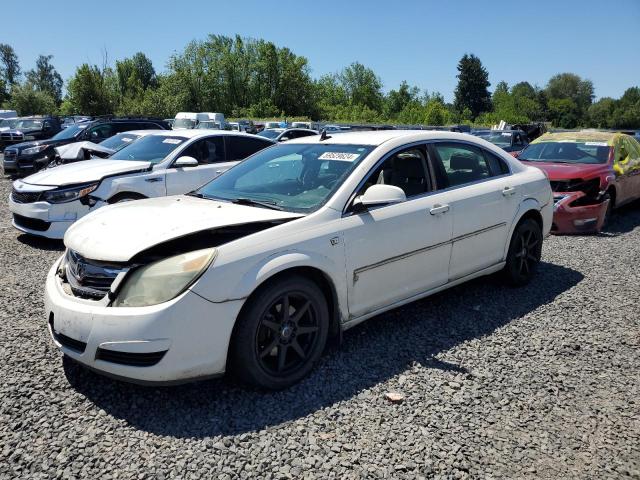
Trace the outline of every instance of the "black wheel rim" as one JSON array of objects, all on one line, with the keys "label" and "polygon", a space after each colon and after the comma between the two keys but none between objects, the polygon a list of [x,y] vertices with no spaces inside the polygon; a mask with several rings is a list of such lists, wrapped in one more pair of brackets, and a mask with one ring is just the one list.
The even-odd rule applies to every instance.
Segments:
[{"label": "black wheel rim", "polygon": [[530,275],[538,262],[540,258],[539,249],[540,240],[533,230],[524,230],[518,237],[518,241],[516,245],[515,256],[516,269],[520,275],[525,276]]},{"label": "black wheel rim", "polygon": [[271,375],[284,376],[294,373],[308,363],[319,337],[318,316],[313,302],[303,293],[288,293],[280,296],[264,311],[260,320],[256,334],[255,345],[258,360],[262,368]]}]

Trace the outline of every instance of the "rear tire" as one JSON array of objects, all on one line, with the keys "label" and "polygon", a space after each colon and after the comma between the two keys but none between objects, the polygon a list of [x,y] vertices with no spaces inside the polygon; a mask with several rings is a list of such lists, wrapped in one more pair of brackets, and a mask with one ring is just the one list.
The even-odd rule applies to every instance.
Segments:
[{"label": "rear tire", "polygon": [[541,229],[539,225],[535,220],[529,218],[520,222],[516,227],[512,236],[508,252],[505,266],[503,270],[503,276],[508,284],[516,287],[523,286],[529,283],[533,277],[540,261],[541,257],[543,239]]},{"label": "rear tire", "polygon": [[312,281],[304,277],[295,275],[273,281],[257,291],[250,297],[238,318],[231,341],[229,361],[231,371],[242,382],[268,390],[278,390],[286,388],[296,383],[309,374],[319,359],[326,344],[329,328],[329,314],[327,302],[320,288]]}]

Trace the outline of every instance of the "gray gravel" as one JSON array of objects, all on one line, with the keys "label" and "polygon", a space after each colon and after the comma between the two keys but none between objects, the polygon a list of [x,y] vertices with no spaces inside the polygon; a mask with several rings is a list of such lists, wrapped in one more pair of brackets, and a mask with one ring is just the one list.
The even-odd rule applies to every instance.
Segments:
[{"label": "gray gravel", "polygon": [[[6,202],[11,183],[0,179],[0,250],[2,254],[0,300],[0,478],[359,478],[640,478],[640,323],[638,312],[640,249],[640,205],[621,210],[608,232],[600,236],[552,237],[546,243],[537,281],[525,289],[507,289],[493,278],[476,281],[376,318],[346,333],[343,344],[326,352],[318,369],[305,381],[287,391],[269,394],[242,389],[225,379],[169,388],[143,388],[103,378],[63,359],[47,335],[41,292],[46,272],[63,247],[58,243],[33,240],[12,230]],[[404,400],[391,402],[387,393],[399,393]]]}]

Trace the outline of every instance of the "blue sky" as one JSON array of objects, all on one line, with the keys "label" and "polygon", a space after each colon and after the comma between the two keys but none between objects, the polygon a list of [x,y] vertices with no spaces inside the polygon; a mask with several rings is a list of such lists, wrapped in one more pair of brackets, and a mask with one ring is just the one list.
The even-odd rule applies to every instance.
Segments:
[{"label": "blue sky", "polygon": [[423,89],[440,92],[451,101],[456,83],[456,64],[463,53],[475,53],[489,71],[492,87],[502,79],[511,84],[525,80],[542,87],[554,73],[571,71],[593,81],[597,96],[620,96],[627,87],[640,85],[640,62],[638,30],[640,26],[640,0],[597,1],[593,0],[526,0],[522,2],[457,0],[453,1],[327,1],[311,2],[283,0],[277,1],[157,1],[113,2],[31,0],[28,4],[31,15],[12,18],[6,13],[0,31],[0,42],[12,45],[18,54],[23,70],[32,68],[38,54],[53,54],[53,62],[66,81],[73,73],[76,66],[84,62],[102,64],[102,51],[107,50],[111,63],[141,50],[151,58],[157,71],[164,70],[168,57],[194,39],[203,39],[210,33],[265,38],[308,58],[314,77],[338,70],[356,60],[374,69],[383,81],[385,91],[396,87],[404,80]]}]

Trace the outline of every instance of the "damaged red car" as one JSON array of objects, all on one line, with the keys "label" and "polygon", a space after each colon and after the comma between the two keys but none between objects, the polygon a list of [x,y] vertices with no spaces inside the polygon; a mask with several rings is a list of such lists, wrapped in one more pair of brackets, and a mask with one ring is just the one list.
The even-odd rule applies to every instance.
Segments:
[{"label": "damaged red car", "polygon": [[548,174],[553,192],[554,210],[552,233],[562,234],[598,232],[606,225],[613,209],[640,197],[640,143],[628,135],[612,132],[583,131],[577,132],[548,133],[538,138],[516,156],[522,162],[538,167]]}]

